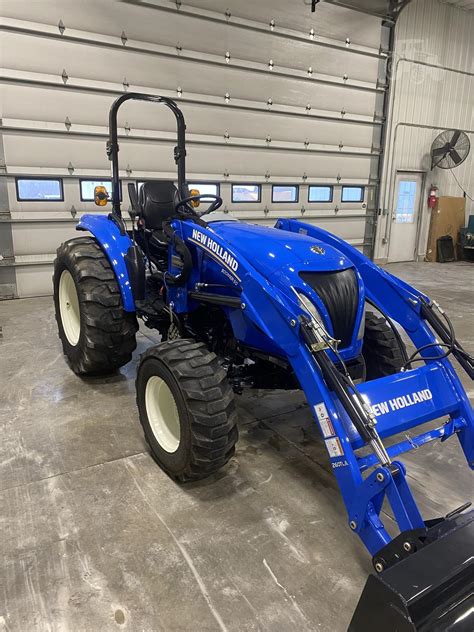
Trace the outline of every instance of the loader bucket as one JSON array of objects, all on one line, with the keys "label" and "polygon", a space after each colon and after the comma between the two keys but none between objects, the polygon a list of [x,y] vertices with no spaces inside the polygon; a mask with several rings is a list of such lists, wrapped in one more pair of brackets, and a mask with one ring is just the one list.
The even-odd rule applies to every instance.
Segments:
[{"label": "loader bucket", "polygon": [[370,575],[367,581],[347,632],[454,632],[474,632],[474,511],[456,517],[428,530],[425,542],[416,552],[406,557],[380,573]]}]

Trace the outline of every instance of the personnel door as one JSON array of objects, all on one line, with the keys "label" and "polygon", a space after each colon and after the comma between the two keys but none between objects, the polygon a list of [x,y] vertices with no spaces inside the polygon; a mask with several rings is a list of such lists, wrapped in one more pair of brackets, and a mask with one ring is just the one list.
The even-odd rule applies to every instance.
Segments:
[{"label": "personnel door", "polygon": [[392,212],[388,259],[389,262],[395,262],[412,261],[416,259],[421,192],[423,183],[423,174],[418,172],[397,172],[395,184],[395,198]]}]

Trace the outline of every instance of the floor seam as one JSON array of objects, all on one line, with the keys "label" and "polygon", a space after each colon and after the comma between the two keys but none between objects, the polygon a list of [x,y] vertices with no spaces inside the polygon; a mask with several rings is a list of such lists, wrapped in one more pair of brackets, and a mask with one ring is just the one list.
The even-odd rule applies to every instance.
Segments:
[{"label": "floor seam", "polygon": [[266,424],[265,421],[261,420],[264,426],[269,430],[275,434],[290,445],[303,456],[310,461],[320,468],[326,475],[331,475],[331,471],[327,469],[320,463],[310,455],[305,452],[300,446],[284,435],[276,430],[276,429]]},{"label": "floor seam", "polygon": [[141,451],[139,452],[133,453],[98,463],[91,464],[77,469],[68,470],[37,479],[27,482],[0,489],[0,495],[5,492],[26,487],[35,484],[70,474],[76,473],[104,465],[121,461],[130,458],[149,453],[145,451]]},{"label": "floor seam", "polygon": [[[0,489],[0,494],[16,489],[20,489],[31,485],[49,480],[65,475],[83,471],[91,468],[116,462],[144,454],[149,452],[143,451],[138,452],[97,463],[87,465],[83,467],[70,470],[67,470],[54,474],[23,483],[21,483]],[[267,417],[258,417],[243,424],[246,425],[253,423],[266,423],[264,422],[289,413],[285,413],[278,413],[274,415],[270,415]],[[272,428],[268,428],[277,434],[280,434]],[[288,411],[293,412],[299,408],[299,406],[292,411]],[[282,438],[287,439],[281,435]]]}]

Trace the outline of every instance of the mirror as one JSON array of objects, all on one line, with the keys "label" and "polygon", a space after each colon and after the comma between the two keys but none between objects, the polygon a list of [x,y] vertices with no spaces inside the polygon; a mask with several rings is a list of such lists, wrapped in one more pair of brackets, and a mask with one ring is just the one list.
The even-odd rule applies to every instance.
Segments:
[{"label": "mirror", "polygon": [[101,185],[100,186],[96,186],[94,189],[94,201],[97,206],[105,206],[107,203],[109,199],[109,195],[107,191],[105,186]]},{"label": "mirror", "polygon": [[[191,189],[190,192],[190,196],[198,196],[200,195],[200,191],[197,189]],[[200,206],[200,200],[193,200],[192,199],[191,204],[194,207],[192,208],[196,208]]]}]

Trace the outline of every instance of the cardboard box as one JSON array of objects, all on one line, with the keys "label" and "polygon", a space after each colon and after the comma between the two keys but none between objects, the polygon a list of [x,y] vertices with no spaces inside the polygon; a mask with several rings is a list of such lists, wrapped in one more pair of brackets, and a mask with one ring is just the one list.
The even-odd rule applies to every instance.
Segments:
[{"label": "cardboard box", "polygon": [[438,238],[444,235],[451,235],[456,251],[456,245],[458,241],[459,229],[465,225],[465,197],[456,197],[443,196],[439,197],[435,208],[432,210],[425,260],[429,262],[437,262],[437,248],[436,243]]}]

